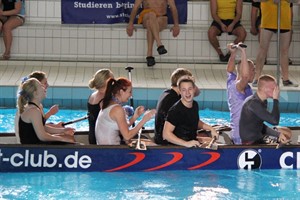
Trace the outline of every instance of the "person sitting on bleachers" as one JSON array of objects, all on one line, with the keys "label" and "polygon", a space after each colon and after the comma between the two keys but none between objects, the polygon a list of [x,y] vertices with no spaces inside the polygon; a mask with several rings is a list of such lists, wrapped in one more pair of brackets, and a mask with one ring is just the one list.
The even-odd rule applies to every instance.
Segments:
[{"label": "person sitting on bleachers", "polygon": [[178,37],[180,30],[179,26],[178,13],[174,0],[135,0],[134,6],[131,13],[128,25],[126,29],[128,36],[132,36],[135,29],[134,26],[134,20],[141,5],[143,5],[143,11],[139,15],[138,24],[142,24],[147,30],[147,44],[148,46],[147,51],[147,55],[146,59],[148,67],[156,65],[155,59],[153,56],[153,47],[154,41],[156,41],[158,54],[161,55],[168,53],[161,41],[159,34],[162,31],[167,28],[168,23],[167,10],[168,6],[171,11],[174,23],[174,25],[171,29],[172,33],[173,33],[173,37]]},{"label": "person sitting on bleachers", "polygon": [[243,26],[241,25],[240,20],[242,16],[243,4],[243,0],[210,0],[210,4],[211,14],[213,21],[208,31],[208,37],[209,41],[218,54],[221,62],[228,62],[230,56],[229,52],[224,56],[219,43],[217,36],[220,36],[224,31],[230,35],[236,35],[234,42],[236,44],[240,42],[244,42],[247,34]]},{"label": "person sitting on bleachers", "polygon": [[1,0],[0,2],[0,6],[2,6],[2,11],[0,8],[0,32],[3,32],[3,38],[4,42],[5,50],[2,56],[4,60],[6,60],[10,59],[11,48],[13,39],[12,30],[19,26],[23,25],[25,21],[25,4],[24,0]]}]

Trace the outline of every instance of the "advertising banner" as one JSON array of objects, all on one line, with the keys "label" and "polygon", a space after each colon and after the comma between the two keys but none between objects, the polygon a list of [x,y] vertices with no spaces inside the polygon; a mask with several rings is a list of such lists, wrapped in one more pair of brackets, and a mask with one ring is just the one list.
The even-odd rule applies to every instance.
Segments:
[{"label": "advertising banner", "polygon": [[[131,10],[134,4],[134,0],[61,0],[61,17],[62,24],[103,24],[126,23],[129,21]],[[187,20],[187,0],[175,0],[177,8],[179,15],[179,24],[186,24]],[[172,24],[172,18],[170,10],[168,8],[168,13],[169,23]],[[143,9],[141,7],[140,11]]]}]

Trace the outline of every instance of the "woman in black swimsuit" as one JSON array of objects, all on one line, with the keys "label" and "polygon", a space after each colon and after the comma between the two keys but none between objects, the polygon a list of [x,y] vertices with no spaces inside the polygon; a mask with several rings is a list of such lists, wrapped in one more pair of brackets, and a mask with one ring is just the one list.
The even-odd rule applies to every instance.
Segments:
[{"label": "woman in black swimsuit", "polygon": [[20,114],[19,125],[19,133],[21,144],[35,144],[57,142],[61,142],[74,143],[74,129],[70,128],[59,128],[49,127],[45,126],[45,120],[42,112],[39,106],[46,95],[46,90],[38,80],[34,78],[30,78],[20,85],[17,106]]},{"label": "woman in black swimsuit", "polygon": [[96,144],[95,131],[95,124],[99,113],[102,106],[102,101],[104,97],[106,89],[106,85],[107,81],[111,78],[114,78],[112,71],[108,69],[100,69],[94,74],[92,79],[89,82],[89,88],[94,90],[94,92],[89,96],[87,104],[89,120],[89,143],[92,144]]}]

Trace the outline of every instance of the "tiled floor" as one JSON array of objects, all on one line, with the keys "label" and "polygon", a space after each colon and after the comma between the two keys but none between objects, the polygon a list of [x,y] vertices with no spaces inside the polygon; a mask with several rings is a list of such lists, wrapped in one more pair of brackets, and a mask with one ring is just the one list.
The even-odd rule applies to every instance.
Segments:
[{"label": "tiled floor", "polygon": [[[151,68],[142,63],[106,63],[84,62],[53,62],[31,61],[0,61],[0,86],[17,86],[21,78],[27,75],[34,70],[41,70],[47,73],[49,84],[53,87],[87,87],[88,82],[96,71],[101,68],[110,68],[117,77],[121,76],[128,77],[128,73],[124,68],[131,65],[135,69],[131,72],[133,85],[137,88],[168,88],[170,85],[170,81],[169,77],[173,70],[179,67],[184,67],[191,70],[196,79],[196,83],[200,89],[226,89],[226,64],[158,64]],[[290,66],[290,79],[295,82],[300,83],[300,66]],[[272,65],[266,65],[263,71],[276,77],[276,66]],[[291,90],[298,91],[300,88],[281,87],[281,90]]]},{"label": "tiled floor", "polygon": [[[86,108],[86,101],[91,91],[88,87],[88,83],[95,72],[101,68],[110,68],[117,78],[118,76],[128,77],[128,72],[124,68],[131,65],[135,69],[131,72],[134,89],[133,93],[134,99],[134,105],[143,105],[149,108],[155,108],[158,99],[163,89],[170,87],[170,75],[177,67],[184,67],[190,69],[192,73],[195,77],[197,86],[202,90],[201,95],[197,96],[195,100],[201,102],[201,109],[209,108],[216,110],[228,110],[227,102],[226,83],[226,64],[174,64],[158,63],[155,67],[149,68],[143,63],[106,63],[84,62],[53,62],[31,61],[0,61],[0,107],[15,107],[17,88],[20,82],[21,78],[36,70],[40,70],[47,73],[50,86],[47,91],[47,97],[43,103],[47,108],[57,103],[61,107],[76,109],[82,109]],[[287,112],[300,112],[300,88],[281,87],[281,110]],[[300,66],[290,66],[290,77],[292,81],[300,83]],[[276,76],[276,66],[268,65],[264,68],[266,73]]]}]

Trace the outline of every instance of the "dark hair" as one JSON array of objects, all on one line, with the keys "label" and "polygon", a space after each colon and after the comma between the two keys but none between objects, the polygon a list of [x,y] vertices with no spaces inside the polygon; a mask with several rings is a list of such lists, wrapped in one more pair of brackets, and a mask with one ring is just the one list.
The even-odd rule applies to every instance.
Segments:
[{"label": "dark hair", "polygon": [[38,81],[42,82],[41,81],[46,78],[46,74],[44,72],[40,71],[35,71],[28,75],[28,78],[36,78]]},{"label": "dark hair", "polygon": [[126,91],[128,87],[129,87],[132,85],[130,81],[131,80],[129,80],[125,78],[121,77],[117,79],[115,79],[111,78],[107,83],[107,86],[104,98],[103,97],[103,102],[102,109],[103,109],[107,108],[110,102],[117,93],[121,90]]}]

